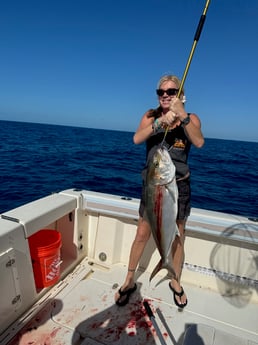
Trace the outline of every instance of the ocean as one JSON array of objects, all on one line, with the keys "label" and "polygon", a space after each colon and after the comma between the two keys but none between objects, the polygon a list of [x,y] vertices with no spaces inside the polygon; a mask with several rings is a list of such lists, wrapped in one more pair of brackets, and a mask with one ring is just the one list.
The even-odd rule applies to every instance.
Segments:
[{"label": "ocean", "polygon": [[[59,191],[70,188],[75,188],[107,193],[128,197],[139,198],[141,191],[141,172],[145,162],[145,145],[134,145],[132,139],[133,133],[127,132],[66,126],[4,121],[0,121],[0,134],[1,138],[0,149],[1,158],[0,165],[1,182],[0,187],[0,213],[10,210],[26,203]],[[191,148],[189,162],[191,169],[192,197],[192,207],[224,212],[255,218],[258,218],[258,143],[239,141],[206,138],[205,144],[202,149]]]}]

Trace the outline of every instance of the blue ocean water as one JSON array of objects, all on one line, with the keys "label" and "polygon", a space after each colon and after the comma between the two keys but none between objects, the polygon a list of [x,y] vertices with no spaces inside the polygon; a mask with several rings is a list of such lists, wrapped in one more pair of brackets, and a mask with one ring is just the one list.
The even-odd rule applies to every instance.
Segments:
[{"label": "blue ocean water", "polygon": [[[133,133],[126,132],[63,126],[4,121],[0,121],[0,133],[1,137],[0,150],[1,157],[0,166],[1,183],[0,188],[0,213],[45,196],[69,188],[76,188],[108,193],[129,197],[139,198],[141,190],[141,171],[145,162],[145,145],[133,145],[132,139]],[[215,139],[206,139],[205,146],[201,149],[192,148],[189,161],[191,168],[192,194],[192,206],[195,207],[258,218],[258,143]]]}]

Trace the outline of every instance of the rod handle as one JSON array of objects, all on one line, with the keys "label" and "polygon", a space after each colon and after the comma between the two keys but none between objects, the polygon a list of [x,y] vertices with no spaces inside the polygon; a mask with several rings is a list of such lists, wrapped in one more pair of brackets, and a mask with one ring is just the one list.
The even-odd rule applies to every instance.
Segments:
[{"label": "rod handle", "polygon": [[194,41],[198,41],[200,37],[202,29],[203,29],[204,24],[206,17],[205,15],[202,15],[199,22],[194,38]]},{"label": "rod handle", "polygon": [[150,318],[154,317],[153,313],[147,301],[144,301],[143,304],[147,313],[149,317]]}]

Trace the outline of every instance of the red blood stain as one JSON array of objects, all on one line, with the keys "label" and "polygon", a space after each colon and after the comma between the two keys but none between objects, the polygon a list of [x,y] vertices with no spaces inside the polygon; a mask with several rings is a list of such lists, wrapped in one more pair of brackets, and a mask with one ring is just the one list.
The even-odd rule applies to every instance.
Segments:
[{"label": "red blood stain", "polygon": [[106,301],[108,296],[106,294],[104,297],[103,295],[102,301],[105,302]]},{"label": "red blood stain", "polygon": [[94,308],[90,310],[91,313],[94,314],[92,313],[97,313],[98,312],[98,308]]},{"label": "red blood stain", "polygon": [[53,338],[57,335],[58,331],[62,328],[60,327],[55,329],[50,333],[50,337]]},{"label": "red blood stain", "polygon": [[161,241],[161,237],[162,219],[162,213],[163,207],[162,209],[163,197],[163,186],[157,186],[155,198],[155,203],[154,212],[156,216],[157,226],[157,238],[159,242]]},{"label": "red blood stain", "polygon": [[102,323],[103,322],[96,322],[92,324],[91,327],[93,329],[97,329],[101,327]]},{"label": "red blood stain", "polygon": [[135,328],[136,326],[136,322],[133,320],[131,320],[128,325],[127,327],[130,328]]},{"label": "red blood stain", "polygon": [[114,329],[109,329],[111,328],[107,329],[106,333],[108,334],[112,334],[116,332],[115,331]]},{"label": "red blood stain", "polygon": [[134,336],[137,334],[135,332],[131,332],[127,334],[129,335],[127,336],[131,336],[129,337]]}]

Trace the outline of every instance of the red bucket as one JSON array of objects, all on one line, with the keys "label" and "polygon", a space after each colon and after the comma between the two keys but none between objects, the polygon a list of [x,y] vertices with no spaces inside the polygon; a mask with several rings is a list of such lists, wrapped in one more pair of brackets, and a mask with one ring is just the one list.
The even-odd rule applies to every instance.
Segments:
[{"label": "red bucket", "polygon": [[53,285],[59,280],[60,276],[60,267],[61,261],[60,257],[61,239],[61,233],[55,230],[51,230],[43,229],[29,237],[29,245],[33,268],[35,283],[37,288],[41,288],[48,287]]}]

